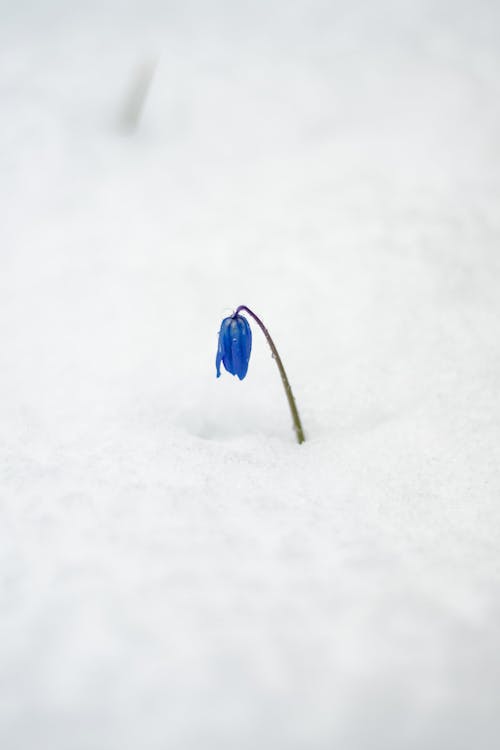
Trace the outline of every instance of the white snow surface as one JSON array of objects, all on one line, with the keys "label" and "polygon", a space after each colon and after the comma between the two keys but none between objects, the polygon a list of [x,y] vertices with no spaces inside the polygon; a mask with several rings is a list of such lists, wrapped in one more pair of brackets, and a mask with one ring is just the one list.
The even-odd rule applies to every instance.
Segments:
[{"label": "white snow surface", "polygon": [[[315,0],[68,2],[1,2],[0,53],[0,748],[16,750],[494,750],[500,737],[500,7],[498,2]],[[308,441],[297,446],[276,366],[256,325],[248,377],[214,376],[219,321],[241,303],[261,315],[279,347],[302,415]],[[138,68],[153,60],[158,64],[138,129],[125,133],[119,119]]]}]

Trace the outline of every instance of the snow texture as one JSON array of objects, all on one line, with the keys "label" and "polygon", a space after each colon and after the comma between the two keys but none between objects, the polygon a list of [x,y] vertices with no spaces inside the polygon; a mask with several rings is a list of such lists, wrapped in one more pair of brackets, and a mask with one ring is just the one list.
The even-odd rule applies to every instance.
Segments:
[{"label": "snow texture", "polygon": [[[500,6],[497,1],[341,0],[58,2],[3,2],[0,35],[0,311],[0,748],[12,750],[497,750],[500,733]],[[263,318],[281,351],[303,419],[308,442],[297,447],[279,376],[258,328],[247,379],[214,376],[219,322],[239,304],[249,305]],[[124,126],[137,76],[157,65],[137,129]]]}]

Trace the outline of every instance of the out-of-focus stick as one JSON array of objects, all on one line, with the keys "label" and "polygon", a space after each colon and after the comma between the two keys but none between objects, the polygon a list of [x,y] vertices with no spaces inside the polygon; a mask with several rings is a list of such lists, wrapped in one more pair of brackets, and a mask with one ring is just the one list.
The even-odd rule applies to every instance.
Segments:
[{"label": "out-of-focus stick", "polygon": [[126,97],[124,103],[119,120],[119,125],[121,130],[131,133],[136,131],[143,113],[146,101],[157,66],[157,59],[149,60],[141,64],[136,70]]}]

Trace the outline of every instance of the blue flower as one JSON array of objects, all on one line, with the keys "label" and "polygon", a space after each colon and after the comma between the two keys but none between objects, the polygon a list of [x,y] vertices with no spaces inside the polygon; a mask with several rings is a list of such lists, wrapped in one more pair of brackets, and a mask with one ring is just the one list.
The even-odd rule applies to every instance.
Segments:
[{"label": "blue flower", "polygon": [[241,381],[246,375],[251,351],[252,337],[250,326],[246,318],[237,314],[223,320],[219,331],[218,348],[216,360],[217,377],[220,377],[220,364],[222,362],[226,370],[233,375],[237,375]]}]

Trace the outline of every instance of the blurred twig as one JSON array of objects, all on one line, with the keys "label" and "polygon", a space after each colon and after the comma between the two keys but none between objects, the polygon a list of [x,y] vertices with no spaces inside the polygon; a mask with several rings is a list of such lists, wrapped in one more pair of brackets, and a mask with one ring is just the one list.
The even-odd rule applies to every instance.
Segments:
[{"label": "blurred twig", "polygon": [[122,131],[130,133],[136,131],[141,118],[157,65],[157,59],[146,61],[136,68],[135,72],[126,96],[119,119],[119,126]]}]

